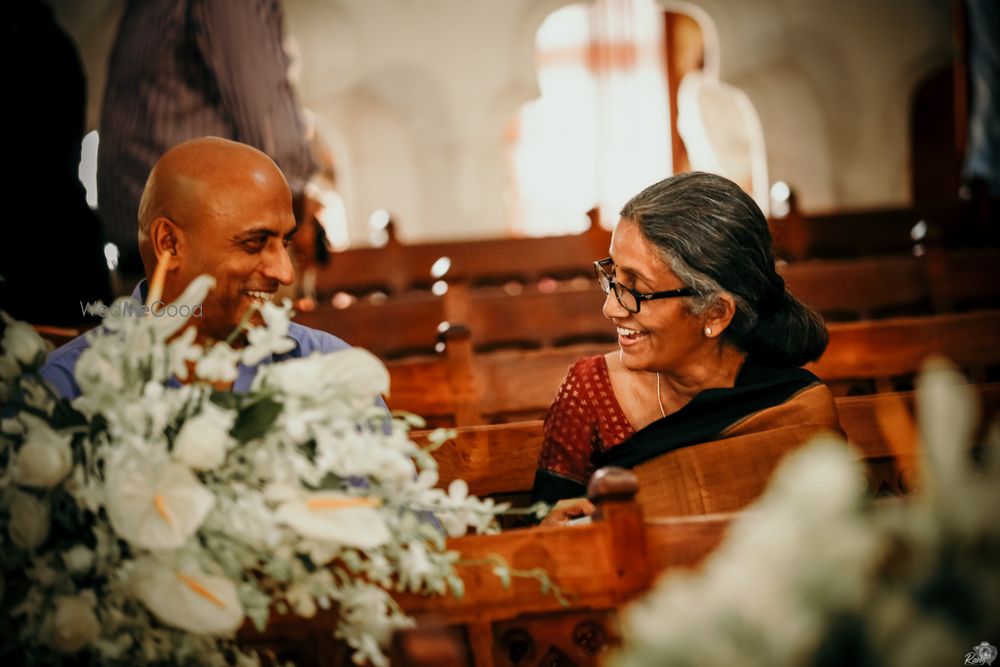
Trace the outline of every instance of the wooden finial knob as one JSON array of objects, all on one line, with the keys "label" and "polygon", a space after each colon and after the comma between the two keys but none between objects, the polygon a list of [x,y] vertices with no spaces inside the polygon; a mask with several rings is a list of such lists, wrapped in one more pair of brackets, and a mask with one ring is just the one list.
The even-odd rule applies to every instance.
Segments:
[{"label": "wooden finial knob", "polygon": [[632,471],[612,466],[599,469],[593,474],[588,485],[588,497],[594,501],[614,498],[619,499],[629,499],[634,497],[638,489],[638,481],[636,476]]}]

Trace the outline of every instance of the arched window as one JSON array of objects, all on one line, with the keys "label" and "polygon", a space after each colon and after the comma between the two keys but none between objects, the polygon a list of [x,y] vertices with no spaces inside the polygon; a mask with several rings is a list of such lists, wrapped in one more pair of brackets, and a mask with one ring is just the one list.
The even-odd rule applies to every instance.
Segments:
[{"label": "arched window", "polygon": [[573,233],[587,228],[586,211],[600,205],[603,221],[613,222],[625,201],[643,187],[671,173],[668,100],[663,64],[663,13],[652,0],[598,0],[590,6],[570,5],[551,14],[538,30],[536,56],[541,97],[525,105],[510,124],[507,138],[512,180],[511,228],[526,235]]},{"label": "arched window", "polygon": [[653,0],[598,0],[589,6],[572,5],[552,13],[537,31],[536,60],[541,96],[524,106],[508,126],[507,143],[511,185],[510,228],[525,235],[573,234],[587,228],[586,210],[599,206],[602,225],[612,226],[623,203],[643,188],[671,174],[696,169],[722,174],[743,186],[767,212],[769,187],[761,126],[755,111],[745,93],[718,80],[719,48],[714,26],[705,11],[683,2],[666,3],[668,10]]}]

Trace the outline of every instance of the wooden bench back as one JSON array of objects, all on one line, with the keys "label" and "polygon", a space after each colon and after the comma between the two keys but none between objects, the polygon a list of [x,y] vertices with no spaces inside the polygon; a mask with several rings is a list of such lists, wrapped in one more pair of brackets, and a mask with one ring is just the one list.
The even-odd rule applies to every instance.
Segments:
[{"label": "wooden bench back", "polygon": [[[649,589],[657,573],[673,568],[689,568],[701,562],[720,542],[733,517],[729,515],[671,520],[646,520],[634,499],[638,483],[629,471],[608,471],[592,480],[589,493],[599,511],[590,525],[513,530],[497,535],[469,536],[449,539],[446,546],[462,554],[457,568],[465,586],[463,596],[428,597],[404,593],[393,594],[402,609],[417,619],[417,628],[394,638],[392,665],[464,665],[487,667],[521,664],[572,664],[597,667],[609,648],[618,642],[617,610]],[[348,653],[330,642],[334,613],[323,610],[312,619],[273,615],[267,631],[260,635],[247,626],[240,634],[245,645],[274,650],[280,660],[293,651],[301,667],[348,665]],[[515,576],[506,587],[493,571],[498,559],[520,573],[542,571],[560,591],[563,602],[535,578]],[[442,627],[458,630],[449,636],[453,646],[441,641]]]},{"label": "wooden bench back", "polygon": [[[479,352],[505,348],[531,349],[587,342],[615,342],[614,327],[603,317],[602,306],[605,296],[593,281],[586,277],[578,283],[551,283],[475,288],[453,281],[444,296],[416,293],[373,301],[362,298],[340,310],[323,300],[316,310],[299,314],[296,319],[299,323],[336,334],[349,342],[366,347],[384,359],[433,353],[441,323],[464,326],[470,331],[473,349]],[[993,280],[994,267],[1000,264],[1000,250],[937,252],[921,257],[897,256],[835,261],[813,260],[779,266],[790,291],[833,321],[950,311],[957,307],[1000,306],[1000,281]]]},{"label": "wooden bench back", "polygon": [[[330,262],[319,269],[316,282],[317,295],[325,300],[337,292],[363,294],[377,290],[392,295],[401,295],[408,291],[426,289],[439,279],[473,285],[487,284],[496,285],[509,281],[530,282],[546,278],[560,279],[593,274],[592,261],[607,255],[611,233],[600,226],[596,211],[591,211],[591,228],[580,234],[533,238],[509,238],[409,244],[400,243],[391,232],[387,246],[380,248],[360,248],[333,253]],[[446,264],[438,261],[447,258],[447,271],[441,272]]]},{"label": "wooden bench back", "polygon": [[[543,422],[539,420],[506,424],[456,428],[456,437],[435,450],[434,455],[439,467],[439,484],[445,488],[453,479],[462,478],[468,482],[471,493],[478,495],[525,494],[531,490],[543,441]],[[851,445],[859,451],[861,457],[870,467],[891,464],[895,454],[879,423],[879,413],[900,403],[913,415],[914,395],[912,391],[886,394],[838,398],[836,402],[841,427]],[[977,385],[983,415],[990,419],[1000,415],[1000,383]],[[869,477],[873,491],[903,492],[907,490],[900,480],[886,477],[886,473],[892,474],[892,465],[887,471],[876,471]],[[415,432],[413,436],[419,444],[428,432]],[[726,450],[726,444],[716,446]]]},{"label": "wooden bench back", "polygon": [[[468,425],[537,418],[549,407],[570,365],[581,357],[606,353],[611,345],[591,344],[533,350],[508,350],[474,355],[469,333],[461,331],[448,342],[445,352],[437,357],[390,362],[391,392],[389,406],[425,416],[438,425]],[[892,377],[914,375],[930,355],[941,355],[952,359],[981,382],[989,377],[983,370],[1000,366],[1000,309],[957,314],[830,324],[830,343],[821,360],[807,366],[835,389],[853,387],[862,379],[867,390],[892,391]]]}]

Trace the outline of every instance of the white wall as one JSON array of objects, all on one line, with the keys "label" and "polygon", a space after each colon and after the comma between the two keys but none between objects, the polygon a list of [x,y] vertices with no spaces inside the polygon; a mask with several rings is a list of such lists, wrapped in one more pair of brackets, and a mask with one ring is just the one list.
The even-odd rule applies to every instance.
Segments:
[{"label": "white wall", "polygon": [[[354,238],[364,238],[368,214],[380,207],[393,212],[404,240],[486,237],[505,234],[504,196],[507,176],[502,153],[503,129],[520,105],[538,94],[533,61],[534,35],[545,16],[572,0],[286,0],[288,27],[302,51],[301,95],[335,150]],[[719,79],[743,90],[757,109],[764,134],[770,179],[787,181],[797,189],[804,210],[908,203],[908,96],[917,79],[950,57],[948,0],[690,0],[709,16],[719,37]],[[96,126],[106,63],[123,0],[55,0],[58,17],[80,46],[91,83],[90,122]]]}]

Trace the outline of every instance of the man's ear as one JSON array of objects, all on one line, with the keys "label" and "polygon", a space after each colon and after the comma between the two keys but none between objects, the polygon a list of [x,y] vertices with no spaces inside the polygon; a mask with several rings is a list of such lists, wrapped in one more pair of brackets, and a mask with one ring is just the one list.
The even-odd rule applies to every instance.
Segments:
[{"label": "man's ear", "polygon": [[735,300],[729,293],[721,292],[717,297],[715,301],[703,315],[704,319],[704,334],[708,337],[713,338],[719,336],[729,325],[736,313],[736,304]]},{"label": "man's ear", "polygon": [[157,263],[162,262],[166,256],[168,263],[168,270],[178,267],[180,263],[180,249],[183,239],[183,231],[170,219],[161,216],[156,218],[152,223],[150,229],[150,239]]}]

